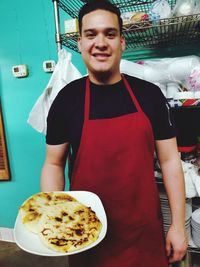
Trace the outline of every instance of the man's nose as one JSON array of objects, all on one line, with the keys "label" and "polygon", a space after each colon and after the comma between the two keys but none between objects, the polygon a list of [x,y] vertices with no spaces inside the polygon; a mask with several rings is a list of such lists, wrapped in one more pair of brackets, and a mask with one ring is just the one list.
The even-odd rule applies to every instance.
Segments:
[{"label": "man's nose", "polygon": [[107,45],[105,36],[103,34],[99,34],[96,39],[96,46],[100,48],[105,47]]}]

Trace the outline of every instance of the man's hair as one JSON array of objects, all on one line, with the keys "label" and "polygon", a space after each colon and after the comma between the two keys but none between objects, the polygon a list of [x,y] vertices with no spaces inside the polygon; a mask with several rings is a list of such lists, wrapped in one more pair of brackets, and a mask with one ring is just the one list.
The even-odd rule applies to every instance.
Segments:
[{"label": "man's hair", "polygon": [[82,27],[82,22],[83,16],[93,11],[98,10],[105,10],[113,13],[117,15],[118,19],[119,26],[120,32],[121,35],[122,33],[122,20],[120,11],[117,6],[116,6],[110,2],[106,0],[90,0],[89,2],[82,6],[82,7],[79,12],[78,20],[79,26],[79,31],[81,35]]}]

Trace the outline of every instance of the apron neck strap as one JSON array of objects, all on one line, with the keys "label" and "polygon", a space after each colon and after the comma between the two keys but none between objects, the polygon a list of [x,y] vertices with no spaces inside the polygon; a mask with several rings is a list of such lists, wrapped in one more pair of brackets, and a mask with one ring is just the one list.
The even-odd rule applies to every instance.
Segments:
[{"label": "apron neck strap", "polygon": [[89,77],[86,78],[86,83],[85,98],[85,102],[84,113],[84,117],[87,118],[88,121],[89,117],[90,103],[90,84]]},{"label": "apron neck strap", "polygon": [[137,110],[138,111],[140,111],[141,113],[142,110],[133,92],[131,88],[129,83],[128,82],[125,78],[123,74],[122,77],[122,78],[126,88],[128,90],[129,94],[130,95],[133,102]]}]

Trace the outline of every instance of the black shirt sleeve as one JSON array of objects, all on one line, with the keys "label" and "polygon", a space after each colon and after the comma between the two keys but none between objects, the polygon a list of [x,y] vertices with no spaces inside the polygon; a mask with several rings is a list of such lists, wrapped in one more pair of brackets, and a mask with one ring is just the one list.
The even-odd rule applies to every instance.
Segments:
[{"label": "black shirt sleeve", "polygon": [[154,135],[155,140],[162,140],[171,138],[176,136],[176,130],[171,110],[167,100],[158,86],[150,82],[133,77],[127,75],[125,76],[130,84],[135,95],[143,111],[149,119],[151,123]]},{"label": "black shirt sleeve", "polygon": [[69,141],[67,133],[67,129],[66,116],[65,117],[66,112],[62,109],[67,106],[64,95],[65,95],[65,88],[60,91],[58,95],[53,102],[50,108],[47,119],[47,126],[46,143],[48,144],[55,145],[64,143]]}]

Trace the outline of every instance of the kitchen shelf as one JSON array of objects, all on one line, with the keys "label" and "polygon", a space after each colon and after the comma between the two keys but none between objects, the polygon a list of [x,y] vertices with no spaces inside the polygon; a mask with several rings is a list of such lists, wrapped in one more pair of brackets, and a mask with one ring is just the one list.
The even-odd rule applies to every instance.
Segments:
[{"label": "kitchen shelf", "polygon": [[[120,9],[121,13],[125,12],[134,11],[136,12],[141,11],[148,12],[152,4],[155,0],[112,0],[109,2],[111,2],[117,6]],[[87,2],[90,2],[86,0],[75,0],[71,1],[67,0],[58,0],[58,4],[60,8],[61,8],[68,14],[73,18],[74,18],[78,17],[78,13],[81,7]],[[173,8],[176,2],[176,0],[168,0],[169,4],[170,4],[171,8]]]},{"label": "kitchen shelf", "polygon": [[[126,52],[140,49],[154,49],[168,47],[172,47],[185,44],[198,43],[200,40],[200,14],[186,16],[174,17],[167,19],[163,19],[153,23],[152,21],[148,20],[138,23],[134,23],[127,25],[123,25],[123,34],[126,41]],[[125,0],[122,1],[116,0],[111,2],[115,4],[121,9],[121,13],[126,12],[133,11],[137,12],[140,11],[144,12],[148,12],[154,0],[139,1]],[[74,0],[73,2],[65,0],[59,0],[57,5],[75,19],[78,16],[78,12],[82,5],[88,1]],[[67,47],[77,52],[78,52],[77,43],[78,33],[72,33],[68,34],[61,34],[61,43]],[[177,2],[174,0],[170,0],[169,3],[172,9]]]}]

